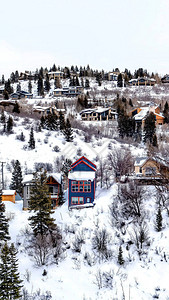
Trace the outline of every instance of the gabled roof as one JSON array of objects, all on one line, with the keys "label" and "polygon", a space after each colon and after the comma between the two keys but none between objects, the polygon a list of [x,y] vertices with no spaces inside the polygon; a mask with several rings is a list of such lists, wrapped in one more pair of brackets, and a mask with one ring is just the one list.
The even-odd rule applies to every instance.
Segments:
[{"label": "gabled roof", "polygon": [[[55,180],[56,180],[60,185],[62,180],[61,179],[61,174],[59,173],[47,173],[47,177],[48,179],[51,175],[54,179]],[[27,174],[23,179],[23,183],[25,184],[27,183],[31,183],[33,180],[33,174]]]},{"label": "gabled roof", "polygon": [[84,156],[83,156],[80,158],[75,162],[71,165],[71,169],[70,170],[72,169],[77,165],[82,162],[89,166],[92,170],[93,168],[95,172],[96,168],[96,165],[89,160]]}]

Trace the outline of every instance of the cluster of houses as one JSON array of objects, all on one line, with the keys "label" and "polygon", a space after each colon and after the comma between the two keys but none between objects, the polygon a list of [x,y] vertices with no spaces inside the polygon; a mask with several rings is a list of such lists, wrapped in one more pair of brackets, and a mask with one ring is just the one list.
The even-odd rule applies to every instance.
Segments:
[{"label": "cluster of houses", "polygon": [[[80,158],[71,165],[67,178],[68,184],[67,195],[68,205],[68,209],[79,208],[93,207],[95,204],[96,178],[96,165],[85,157],[83,156]],[[163,160],[159,158],[141,157],[137,157],[135,161],[134,168],[134,175],[136,179],[144,179],[144,182],[149,179],[154,179],[169,178],[169,165]],[[61,174],[57,173],[49,173],[47,177],[47,183],[49,190],[49,194],[51,198],[51,203],[53,210],[57,207],[59,203],[59,194],[62,187],[63,190],[63,183]],[[24,177],[23,183],[23,210],[27,210],[29,206],[30,194],[31,188],[33,184],[33,174],[29,174]],[[14,203],[19,199],[19,195],[17,195],[15,190],[3,190],[2,199],[4,201],[10,201]]]}]

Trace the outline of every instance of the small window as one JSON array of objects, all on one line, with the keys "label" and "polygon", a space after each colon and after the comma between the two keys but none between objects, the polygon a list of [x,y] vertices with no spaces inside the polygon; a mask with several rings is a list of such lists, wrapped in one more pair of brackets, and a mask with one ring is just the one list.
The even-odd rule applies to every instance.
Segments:
[{"label": "small window", "polygon": [[86,203],[90,203],[91,202],[91,198],[89,197],[86,198]]}]

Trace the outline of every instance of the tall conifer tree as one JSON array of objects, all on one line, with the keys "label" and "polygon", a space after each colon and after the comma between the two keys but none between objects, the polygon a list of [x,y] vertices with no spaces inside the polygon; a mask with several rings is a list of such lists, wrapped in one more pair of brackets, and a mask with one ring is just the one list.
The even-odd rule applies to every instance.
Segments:
[{"label": "tall conifer tree", "polygon": [[5,206],[3,202],[2,201],[2,190],[0,190],[0,246],[3,244],[1,243],[10,239],[9,232],[9,228],[8,221],[4,214],[5,212]]},{"label": "tall conifer tree", "polygon": [[19,161],[17,159],[14,165],[14,169],[12,175],[12,179],[11,183],[10,188],[16,190],[21,196],[23,191],[22,192],[23,187],[22,182],[23,181],[22,174],[21,166]]},{"label": "tall conifer tree", "polygon": [[43,237],[46,234],[56,229],[56,224],[55,226],[54,220],[51,216],[52,211],[51,206],[51,199],[49,193],[48,187],[46,183],[47,181],[47,177],[46,172],[43,172],[39,173],[35,173],[34,176],[33,181],[33,185],[31,189],[31,193],[30,197],[29,206],[30,211],[33,211],[34,213],[30,218],[29,216],[30,225],[32,228],[35,236],[39,235]]}]

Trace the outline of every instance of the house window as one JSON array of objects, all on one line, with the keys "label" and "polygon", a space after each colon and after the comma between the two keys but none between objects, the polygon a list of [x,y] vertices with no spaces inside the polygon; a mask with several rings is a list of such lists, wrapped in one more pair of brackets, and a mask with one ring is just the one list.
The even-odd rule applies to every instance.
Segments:
[{"label": "house window", "polygon": [[89,197],[86,198],[86,203],[90,203],[91,202],[91,198]]},{"label": "house window", "polygon": [[91,181],[72,181],[71,186],[71,191],[74,192],[91,192]]},{"label": "house window", "polygon": [[26,189],[26,194],[28,197],[29,193],[29,186],[27,186]]},{"label": "house window", "polygon": [[71,204],[75,205],[78,204],[83,204],[84,202],[84,198],[82,197],[72,197],[71,200]]},{"label": "house window", "polygon": [[53,186],[50,186],[49,188],[49,192],[52,196],[53,194]]}]

